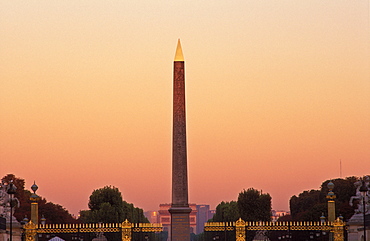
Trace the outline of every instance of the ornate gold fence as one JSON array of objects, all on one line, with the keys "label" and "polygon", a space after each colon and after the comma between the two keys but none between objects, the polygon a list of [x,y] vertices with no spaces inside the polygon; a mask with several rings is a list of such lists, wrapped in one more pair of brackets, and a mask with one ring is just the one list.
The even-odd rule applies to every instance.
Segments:
[{"label": "ornate gold fence", "polygon": [[204,231],[236,231],[236,241],[246,241],[246,231],[250,230],[256,231],[260,230],[273,231],[323,231],[330,232],[334,233],[334,241],[344,241],[344,236],[345,224],[339,217],[336,221],[332,222],[246,222],[241,219],[235,222],[209,222],[205,224]]},{"label": "ornate gold fence", "polygon": [[122,241],[131,241],[132,236],[132,232],[161,232],[163,229],[162,224],[158,223],[131,223],[126,219],[123,223],[102,223],[80,224],[52,224],[36,225],[31,221],[24,225],[23,228],[25,235],[26,241],[36,241],[37,234],[48,233],[106,233],[104,232],[113,233],[122,233]]}]

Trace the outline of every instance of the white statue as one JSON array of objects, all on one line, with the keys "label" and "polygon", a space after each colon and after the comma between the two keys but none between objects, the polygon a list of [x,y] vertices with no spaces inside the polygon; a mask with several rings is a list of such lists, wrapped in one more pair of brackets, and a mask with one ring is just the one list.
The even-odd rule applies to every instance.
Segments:
[{"label": "white statue", "polygon": [[7,193],[8,187],[9,186],[2,181],[0,185],[0,216],[6,218],[6,220],[10,220],[11,215],[13,218],[13,220],[17,220],[14,217],[15,207],[19,207],[19,200],[16,198],[12,198],[12,201],[13,207],[11,210],[11,200],[9,194]]},{"label": "white statue", "polygon": [[[369,204],[370,196],[370,178],[369,176],[365,176],[362,182],[361,180],[360,180],[354,183],[354,184],[356,188],[356,195],[351,197],[349,203],[352,207],[354,203],[353,202],[354,200],[358,200],[359,201],[357,207],[357,209],[355,209],[355,213],[361,213],[365,212],[365,214],[370,214],[370,202]],[[363,183],[363,181],[368,190],[364,197],[360,191],[360,189]],[[363,204],[363,200],[365,200],[365,209],[363,205]]]}]

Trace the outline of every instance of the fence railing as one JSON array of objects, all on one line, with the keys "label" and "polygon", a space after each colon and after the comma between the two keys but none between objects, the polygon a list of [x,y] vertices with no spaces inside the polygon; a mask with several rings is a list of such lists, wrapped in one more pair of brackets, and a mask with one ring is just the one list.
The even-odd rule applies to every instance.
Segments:
[{"label": "fence railing", "polygon": [[204,227],[204,231],[236,231],[236,241],[246,241],[246,231],[257,231],[261,230],[272,231],[323,231],[332,232],[334,235],[334,241],[344,241],[345,223],[339,218],[333,222],[309,222],[311,221],[303,222],[246,222],[241,219],[235,222],[207,222]]},{"label": "fence railing", "polygon": [[130,223],[127,219],[121,223],[100,223],[78,224],[35,224],[31,221],[22,226],[25,234],[26,241],[36,241],[37,234],[48,233],[107,233],[122,233],[122,241],[131,241],[133,231],[134,232],[159,232],[163,231],[163,227],[161,223]]}]

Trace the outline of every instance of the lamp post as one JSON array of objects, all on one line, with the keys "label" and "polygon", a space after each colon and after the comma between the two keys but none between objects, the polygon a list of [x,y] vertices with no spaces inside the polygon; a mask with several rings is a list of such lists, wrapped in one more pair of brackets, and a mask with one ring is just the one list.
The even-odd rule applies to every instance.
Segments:
[{"label": "lamp post", "polygon": [[[333,191],[334,187],[334,184],[331,180],[327,185],[329,191],[326,197],[328,200],[328,222],[329,222],[333,223],[335,220],[335,201],[336,196]],[[334,239],[333,232],[330,232],[329,235],[329,241],[333,241]]]},{"label": "lamp post", "polygon": [[[324,225],[326,221],[326,217],[325,217],[323,212],[321,218],[320,216],[320,221],[321,225]],[[322,234],[321,232],[321,239],[322,241],[325,234],[326,236],[326,232],[323,230],[321,230]]]},{"label": "lamp post", "polygon": [[363,218],[364,234],[364,241],[367,241],[366,234],[366,223],[365,219],[366,209],[366,204],[365,200],[367,195],[368,189],[364,180],[362,180],[362,185],[359,190],[360,191],[362,195],[363,205]]},{"label": "lamp post", "polygon": [[8,189],[7,192],[9,195],[10,212],[10,241],[12,241],[12,219],[13,213],[12,215],[13,211],[13,201],[14,195],[16,192],[16,186],[14,185],[12,180],[11,180],[8,185]]},{"label": "lamp post", "polygon": [[24,225],[28,223],[29,220],[28,219],[26,215],[23,220],[21,222],[22,227],[22,231],[21,240],[24,241],[25,239],[25,234]]}]

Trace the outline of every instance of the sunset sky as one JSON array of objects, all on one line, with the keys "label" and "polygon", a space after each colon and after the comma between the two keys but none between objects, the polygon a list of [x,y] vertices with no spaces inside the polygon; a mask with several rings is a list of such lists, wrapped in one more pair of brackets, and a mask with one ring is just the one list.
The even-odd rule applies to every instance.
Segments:
[{"label": "sunset sky", "polygon": [[0,177],[10,173],[26,180],[28,190],[35,180],[39,188],[38,194],[78,215],[79,210],[87,209],[88,199],[93,190],[110,184],[119,188],[125,200],[145,210],[158,210],[159,203],[171,203],[172,70],[177,41],[180,37],[185,60],[186,78],[189,190],[189,203],[210,204],[213,209],[222,201],[236,200],[239,192],[251,187],[271,194],[274,209],[289,210],[289,198],[305,190],[318,189],[323,181],[334,178],[370,174],[370,33],[369,0],[191,0],[187,1],[167,0],[146,1],[142,0],[0,0]]}]

